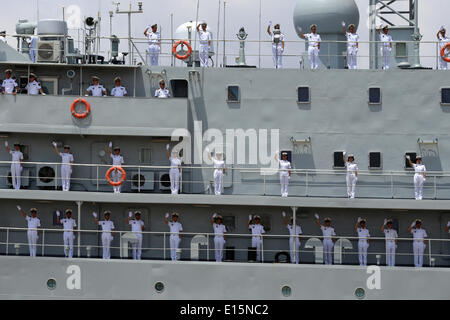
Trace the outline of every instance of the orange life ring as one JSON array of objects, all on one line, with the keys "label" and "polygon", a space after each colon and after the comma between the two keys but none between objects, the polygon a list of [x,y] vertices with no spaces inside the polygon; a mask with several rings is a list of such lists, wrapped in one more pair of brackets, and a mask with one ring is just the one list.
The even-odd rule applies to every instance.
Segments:
[{"label": "orange life ring", "polygon": [[450,51],[450,43],[448,43],[444,46],[443,46],[440,52],[442,59],[447,62],[450,62],[450,57],[447,57],[445,53],[446,49],[449,49]]},{"label": "orange life ring", "polygon": [[[91,109],[89,102],[88,102],[84,99],[79,98],[75,100],[74,100],[72,104],[71,105],[71,112],[74,117],[79,119],[83,119],[87,117],[90,113]],[[75,108],[78,103],[81,103],[85,105],[86,107],[86,111],[82,113],[77,113],[75,109]]]},{"label": "orange life ring", "polygon": [[[191,54],[192,52],[192,48],[189,42],[185,40],[180,40],[176,42],[175,43],[173,46],[172,52],[178,59],[183,60],[187,59]],[[177,53],[177,47],[181,44],[183,44],[187,46],[188,47],[188,51],[185,55],[181,55]]]},{"label": "orange life ring", "polygon": [[[107,181],[111,186],[116,187],[121,185],[126,179],[126,173],[124,169],[122,167],[118,166],[114,166],[110,168],[109,168],[107,172],[105,177]],[[120,181],[116,182],[113,182],[111,178],[111,173],[115,170],[116,170],[120,171],[122,176]]]}]

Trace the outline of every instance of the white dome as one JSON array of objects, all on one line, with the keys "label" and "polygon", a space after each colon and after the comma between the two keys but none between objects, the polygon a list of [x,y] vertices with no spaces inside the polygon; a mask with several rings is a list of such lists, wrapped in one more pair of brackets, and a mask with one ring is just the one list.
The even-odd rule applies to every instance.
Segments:
[{"label": "white dome", "polygon": [[344,21],[348,24],[355,24],[356,28],[359,26],[359,10],[354,0],[297,0],[295,5],[293,20],[295,29],[298,34],[298,27],[301,27],[304,33],[310,32],[310,25],[315,24],[317,25],[317,32],[320,34],[342,34],[342,27],[341,22]]},{"label": "white dome", "polygon": [[[189,36],[188,27],[191,27],[191,32],[192,42],[195,38],[195,34],[197,25],[202,23],[205,21],[201,20],[197,23],[194,21],[190,21],[183,24],[178,27],[175,32],[175,39],[180,40],[188,40]],[[214,34],[209,25],[207,27],[207,31],[211,32],[212,36]]]}]

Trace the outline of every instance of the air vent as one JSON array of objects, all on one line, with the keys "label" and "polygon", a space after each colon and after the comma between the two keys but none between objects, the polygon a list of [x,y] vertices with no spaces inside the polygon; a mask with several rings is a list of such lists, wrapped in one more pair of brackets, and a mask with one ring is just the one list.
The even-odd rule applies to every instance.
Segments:
[{"label": "air vent", "polygon": [[307,86],[297,87],[297,102],[300,103],[309,103],[311,102],[310,95],[310,87]]},{"label": "air vent", "polygon": [[379,87],[373,87],[369,88],[369,104],[381,104],[382,100],[381,95],[381,88]]}]

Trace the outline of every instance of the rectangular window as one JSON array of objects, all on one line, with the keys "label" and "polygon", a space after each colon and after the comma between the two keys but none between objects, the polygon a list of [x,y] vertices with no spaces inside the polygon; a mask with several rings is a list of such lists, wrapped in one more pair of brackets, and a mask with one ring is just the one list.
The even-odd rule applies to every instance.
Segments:
[{"label": "rectangular window", "polygon": [[139,151],[139,158],[140,164],[151,164],[151,148],[140,148]]},{"label": "rectangular window", "polygon": [[417,153],[413,152],[408,152],[406,153],[405,154],[405,169],[411,169],[412,167],[409,162],[407,158],[406,160],[406,156],[409,156],[412,163],[415,163],[416,159]]},{"label": "rectangular window", "polygon": [[407,47],[406,43],[400,42],[399,42],[395,44],[396,52],[396,57],[399,58],[407,58]]},{"label": "rectangular window", "polygon": [[173,79],[170,81],[172,92],[172,97],[177,98],[187,98],[188,96],[188,81],[184,79]]},{"label": "rectangular window", "polygon": [[450,88],[441,88],[441,105],[450,105]]},{"label": "rectangular window", "polygon": [[227,102],[235,103],[239,103],[240,101],[240,90],[239,86],[233,85],[231,85],[227,87]]},{"label": "rectangular window", "polygon": [[298,87],[297,90],[298,98],[297,102],[300,103],[310,103],[310,87],[306,86],[304,87]]},{"label": "rectangular window", "polygon": [[380,169],[382,168],[381,157],[381,153],[379,152],[370,152],[369,155],[369,169]]},{"label": "rectangular window", "polygon": [[373,88],[369,88],[369,104],[381,104],[381,88],[379,87],[371,87]]},{"label": "rectangular window", "polygon": [[343,159],[343,151],[335,151],[333,155],[334,162],[333,163],[333,168],[344,168],[345,166]]}]

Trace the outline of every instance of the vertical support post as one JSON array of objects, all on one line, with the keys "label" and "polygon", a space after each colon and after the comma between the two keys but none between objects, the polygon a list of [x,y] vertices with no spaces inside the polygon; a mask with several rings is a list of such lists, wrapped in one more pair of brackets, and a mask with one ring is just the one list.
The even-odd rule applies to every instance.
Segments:
[{"label": "vertical support post", "polygon": [[58,186],[58,166],[59,165],[55,164],[55,180],[54,178],[55,182],[55,190],[57,190]]},{"label": "vertical support post", "polygon": [[[82,201],[78,201],[76,202],[78,209],[78,230],[82,230],[81,217],[81,206],[83,203]],[[77,241],[78,241],[77,246],[77,255],[79,259],[81,256],[81,232],[78,232],[78,236]]]},{"label": "vertical support post", "polygon": [[369,29],[370,35],[370,42],[369,59],[370,69],[375,70],[377,67],[377,56],[378,56],[376,48],[376,19],[377,13],[376,6],[377,0],[370,0],[369,9],[369,17],[370,31]]},{"label": "vertical support post", "polygon": [[261,236],[261,241],[262,239],[261,246],[261,262],[264,263],[264,238],[262,234]]},{"label": "vertical support post", "polygon": [[258,53],[258,68],[261,68],[261,40],[262,16],[262,0],[260,0],[259,3],[259,30]]},{"label": "vertical support post", "polygon": [[264,190],[264,195],[266,195],[266,175],[262,176],[265,178],[263,178]]},{"label": "vertical support post", "polygon": [[45,230],[42,230],[42,244],[41,255],[44,256],[45,252]]},{"label": "vertical support post", "polygon": [[141,172],[141,168],[139,165],[138,170],[138,193],[140,193],[140,186],[141,178],[140,180]]},{"label": "vertical support post", "polygon": [[209,234],[206,235],[207,239],[207,261],[209,261],[210,246],[209,235]]},{"label": "vertical support post", "polygon": [[163,260],[166,260],[166,232],[164,232],[163,235]]},{"label": "vertical support post", "polygon": [[6,248],[5,252],[7,256],[8,255],[9,247],[9,227],[6,231]]},{"label": "vertical support post", "polygon": [[[297,207],[291,207],[293,214],[293,229],[292,229],[294,232],[294,237],[289,239],[289,241],[293,241],[294,249],[294,256],[296,260],[297,254],[297,250],[296,246],[297,240],[296,226],[297,228],[296,219],[296,215]],[[295,261],[295,263],[299,263],[299,261]]]},{"label": "vertical support post", "polygon": [[391,172],[390,178],[391,182],[390,180],[391,184],[391,198],[394,198],[394,188],[393,177],[393,173]]},{"label": "vertical support post", "polygon": [[97,191],[99,191],[99,167],[97,164],[96,169],[96,179]]},{"label": "vertical support post", "polygon": [[133,76],[133,98],[137,97],[136,96],[136,68],[133,68],[134,73]]},{"label": "vertical support post", "polygon": [[437,181],[437,176],[434,176],[434,199],[437,199],[437,183],[436,179]]},{"label": "vertical support post", "polygon": [[225,68],[226,64],[226,0],[224,0],[223,21],[223,66],[221,67]]},{"label": "vertical support post", "polygon": [[309,177],[308,172],[306,172],[305,177],[305,195],[307,198],[309,194],[308,190],[309,192],[308,187],[309,187],[308,180]]},{"label": "vertical support post", "polygon": [[431,238],[428,242],[429,254],[429,266],[432,267],[432,252],[431,241],[432,243]]}]

